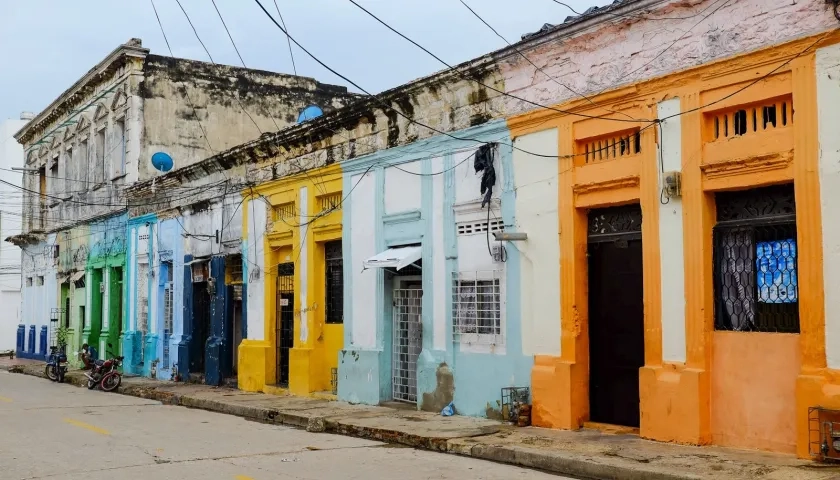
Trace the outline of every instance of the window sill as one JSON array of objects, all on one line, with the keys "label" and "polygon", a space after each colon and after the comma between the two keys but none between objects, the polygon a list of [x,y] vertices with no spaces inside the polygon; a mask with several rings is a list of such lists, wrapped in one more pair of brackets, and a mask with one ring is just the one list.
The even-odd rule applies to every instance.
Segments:
[{"label": "window sill", "polygon": [[455,333],[458,338],[457,342],[463,345],[479,345],[491,347],[502,347],[505,345],[504,336],[491,334],[465,333],[459,333],[456,331]]}]

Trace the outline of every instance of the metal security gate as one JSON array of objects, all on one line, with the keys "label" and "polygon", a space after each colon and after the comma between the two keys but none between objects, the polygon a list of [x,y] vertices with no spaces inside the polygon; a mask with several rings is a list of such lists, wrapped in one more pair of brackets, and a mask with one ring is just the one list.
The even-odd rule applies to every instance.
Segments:
[{"label": "metal security gate", "polygon": [[140,365],[143,365],[145,360],[145,348],[146,336],[148,332],[148,307],[149,265],[146,263],[137,263],[137,289],[136,293],[137,321],[137,329],[139,336],[139,347],[138,356]]},{"label": "metal security gate", "polygon": [[396,288],[393,293],[394,308],[393,313],[393,344],[392,349],[393,355],[392,370],[393,400],[412,403],[417,403],[417,363],[422,347],[422,289],[419,282],[409,284],[404,282],[397,285],[405,288]]},{"label": "metal security gate", "polygon": [[278,264],[278,271],[276,291],[276,326],[277,384],[281,386],[288,386],[289,380],[289,350],[293,347],[294,339],[294,262]]}]

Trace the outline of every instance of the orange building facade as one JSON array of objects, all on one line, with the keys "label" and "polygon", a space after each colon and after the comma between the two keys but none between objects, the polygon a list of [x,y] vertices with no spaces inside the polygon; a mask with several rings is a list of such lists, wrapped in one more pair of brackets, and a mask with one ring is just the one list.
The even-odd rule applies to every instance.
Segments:
[{"label": "orange building facade", "polygon": [[558,353],[537,355],[532,373],[534,425],[576,430],[589,421],[638,427],[640,436],[654,440],[751,448],[808,456],[815,438],[809,422],[809,407],[840,408],[840,361],[834,363],[840,335],[831,300],[840,238],[833,225],[840,210],[840,184],[834,166],[840,159],[840,114],[840,44],[840,33],[835,30],[718,61],[509,118],[517,163],[543,151],[558,151],[561,330]]}]

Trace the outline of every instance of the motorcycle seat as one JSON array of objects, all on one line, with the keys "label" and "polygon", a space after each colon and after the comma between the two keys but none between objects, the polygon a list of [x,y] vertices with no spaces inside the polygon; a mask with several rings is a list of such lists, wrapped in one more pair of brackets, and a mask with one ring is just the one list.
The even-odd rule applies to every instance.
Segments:
[{"label": "motorcycle seat", "polygon": [[95,360],[94,363],[95,366],[100,366],[104,365],[105,361],[103,360]]}]

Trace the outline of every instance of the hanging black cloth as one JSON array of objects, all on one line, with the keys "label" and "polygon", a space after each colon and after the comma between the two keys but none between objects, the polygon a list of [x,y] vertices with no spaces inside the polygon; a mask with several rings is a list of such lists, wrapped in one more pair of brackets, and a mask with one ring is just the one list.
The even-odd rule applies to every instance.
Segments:
[{"label": "hanging black cloth", "polygon": [[480,187],[480,193],[484,196],[482,202],[482,208],[490,204],[493,187],[496,181],[496,175],[493,163],[493,158],[494,144],[484,144],[476,152],[474,162],[475,173],[483,172]]}]

